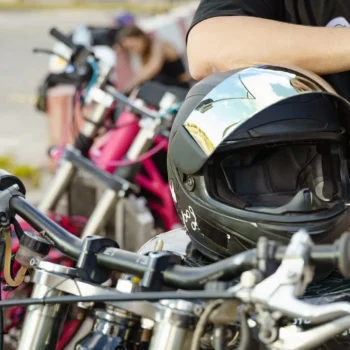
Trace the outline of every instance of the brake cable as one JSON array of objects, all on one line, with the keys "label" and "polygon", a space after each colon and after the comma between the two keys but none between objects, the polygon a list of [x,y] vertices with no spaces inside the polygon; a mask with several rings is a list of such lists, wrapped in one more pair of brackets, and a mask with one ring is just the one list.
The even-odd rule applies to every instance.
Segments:
[{"label": "brake cable", "polygon": [[8,285],[12,287],[16,287],[20,285],[24,280],[26,273],[28,269],[27,267],[21,266],[21,267],[17,273],[15,278],[12,277],[11,272],[11,265],[12,251],[11,249],[12,245],[11,232],[10,227],[7,229],[2,229],[5,230],[5,245],[4,276],[5,280]]},{"label": "brake cable", "polygon": [[0,302],[0,308],[15,306],[42,305],[55,304],[73,304],[81,302],[111,302],[142,301],[176,300],[180,299],[183,300],[196,300],[200,299],[204,300],[223,299],[232,299],[236,297],[229,292],[216,292],[200,291],[188,291],[179,293],[178,291],[174,292],[143,292],[126,294],[122,293],[116,293],[115,295],[111,295],[111,293],[92,296],[76,296],[68,295],[57,297],[30,298],[26,299],[19,299],[5,300]]}]

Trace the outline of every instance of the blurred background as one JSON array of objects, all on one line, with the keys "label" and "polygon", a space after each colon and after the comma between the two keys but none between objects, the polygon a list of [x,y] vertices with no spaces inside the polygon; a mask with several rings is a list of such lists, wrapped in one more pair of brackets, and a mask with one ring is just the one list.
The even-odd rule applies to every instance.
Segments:
[{"label": "blurred background", "polygon": [[34,47],[52,48],[54,40],[48,33],[51,27],[56,27],[66,33],[71,32],[77,25],[82,24],[96,26],[111,26],[118,13],[122,11],[128,11],[134,14],[138,25],[143,29],[149,32],[155,32],[165,40],[171,42],[184,57],[185,35],[198,2],[189,0],[76,0],[0,0],[0,43],[1,53],[0,74],[1,80],[0,87],[1,119],[0,138],[0,168],[4,168],[25,179],[29,188],[29,199],[35,202],[49,178],[47,175],[48,121],[47,115],[36,110],[35,106],[38,85],[48,71],[49,56],[45,55],[34,55],[32,51]]},{"label": "blurred background", "polygon": [[[170,78],[186,77],[186,81],[175,80],[178,84],[186,82],[186,94],[191,81],[187,73],[186,50],[186,35],[199,1],[154,0],[0,0],[0,106],[0,169],[4,169],[22,179],[27,190],[26,198],[36,206],[45,198],[48,189],[57,188],[51,182],[60,164],[60,155],[67,143],[74,143],[79,128],[89,117],[94,105],[85,100],[85,94],[95,83],[95,78],[102,72],[98,69],[107,66],[111,72],[108,78],[110,86],[128,95],[139,83],[128,90],[123,88],[135,78],[150,55],[147,45],[153,42],[162,42],[161,48],[171,47],[172,58],[163,63],[162,69],[168,68]],[[165,134],[160,143],[144,144],[152,148],[135,160],[135,165],[142,164],[141,156],[148,155],[145,159],[152,163],[153,178],[146,183],[153,186],[149,196],[144,195],[137,197],[132,193],[124,198],[122,191],[115,192],[118,198],[104,214],[100,215],[101,221],[111,212],[111,215],[97,232],[122,242],[128,237],[126,249],[135,250],[156,234],[179,226],[180,222],[176,214],[166,176],[166,162],[167,140]],[[101,197],[106,186],[97,181],[95,174],[81,171],[78,175],[59,176],[59,183],[62,179],[67,183],[57,205],[49,205],[47,209],[39,208],[45,212],[55,211],[50,217],[73,234],[79,235]],[[112,158],[99,174],[111,172],[126,151],[118,151],[119,145],[123,150],[128,141],[132,144],[136,138],[139,116],[134,116],[134,122],[125,123],[118,127],[113,124],[123,112],[113,104],[102,119],[106,125],[97,124],[98,135],[94,140],[95,149],[98,155],[104,136],[114,136],[113,131],[132,129],[125,138],[114,138],[114,150],[120,153],[120,158]],[[24,309],[15,307],[6,311],[6,349],[16,349]],[[135,29],[143,34],[135,39],[141,45],[143,52],[126,49],[118,35],[124,29]],[[75,48],[56,39],[50,33],[51,28],[57,28],[67,40],[77,44]],[[86,47],[90,58],[83,57],[84,67],[74,64],[73,59],[84,51],[81,47]],[[31,290],[28,284],[23,284],[18,294],[7,294],[5,298],[22,297]],[[164,129],[168,131],[174,110],[164,119]],[[58,81],[58,77],[70,75],[71,81]],[[46,53],[34,54],[33,48],[46,49]],[[153,105],[149,101],[150,107],[157,110],[158,102]],[[158,163],[153,162],[152,156],[159,157]],[[153,201],[153,211],[146,206]],[[21,222],[25,230],[33,230]],[[57,81],[49,83],[53,75]],[[127,111],[122,118],[129,118]],[[97,108],[104,104],[96,102]],[[184,93],[178,103],[184,99]],[[167,90],[162,90],[162,97]],[[107,148],[113,150],[109,143]],[[85,75],[80,73],[86,69]]]}]

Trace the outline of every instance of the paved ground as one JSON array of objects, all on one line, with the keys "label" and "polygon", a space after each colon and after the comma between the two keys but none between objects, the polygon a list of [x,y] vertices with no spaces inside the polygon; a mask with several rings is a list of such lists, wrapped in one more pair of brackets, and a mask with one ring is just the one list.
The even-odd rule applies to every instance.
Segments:
[{"label": "paved ground", "polygon": [[49,29],[54,26],[66,31],[71,30],[77,23],[96,24],[106,25],[110,23],[113,13],[107,12],[57,11],[55,12],[0,12],[0,47],[1,51],[0,70],[0,104],[1,108],[0,119],[0,156],[9,153],[15,155],[16,160],[38,167],[44,167],[46,163],[46,156],[45,152],[47,147],[46,128],[46,119],[44,115],[36,111],[32,103],[39,80],[45,75],[48,62],[48,56],[42,55],[35,55],[31,52],[33,47],[44,47],[51,48],[54,41],[48,34]]}]

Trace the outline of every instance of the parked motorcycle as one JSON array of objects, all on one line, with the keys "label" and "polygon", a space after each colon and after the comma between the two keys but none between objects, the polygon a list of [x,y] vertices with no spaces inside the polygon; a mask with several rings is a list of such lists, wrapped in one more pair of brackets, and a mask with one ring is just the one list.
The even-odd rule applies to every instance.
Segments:
[{"label": "parked motorcycle", "polygon": [[[29,269],[32,281],[35,285],[31,298],[1,301],[0,306],[26,305],[28,309],[18,349],[52,349],[56,346],[69,306],[79,303],[83,314],[94,303],[94,325],[90,333],[76,343],[75,349],[218,349],[254,349],[262,346],[268,349],[311,349],[327,343],[327,349],[337,349],[348,344],[347,330],[350,326],[350,308],[348,302],[338,302],[339,298],[343,298],[348,283],[342,279],[336,288],[329,283],[328,291],[311,301],[304,296],[306,289],[313,277],[314,267],[321,264],[336,265],[343,276],[350,278],[349,266],[350,234],[345,232],[334,244],[314,245],[306,231],[301,230],[294,235],[288,246],[282,246],[263,238],[259,240],[257,248],[202,267],[188,267],[186,263],[187,256],[195,253],[162,250],[154,251],[154,241],[148,244],[151,250],[145,247],[137,254],[119,249],[116,242],[102,237],[88,237],[82,240],[70,234],[31,205],[24,198],[25,188],[18,179],[6,173],[1,173],[1,194],[0,198],[2,246],[5,239],[5,279],[11,285],[20,283]],[[41,232],[41,236],[25,233],[20,238],[21,246],[15,257],[23,266],[15,278],[8,269],[11,256],[10,224],[16,213]],[[52,245],[77,261],[75,269],[41,260],[48,252]],[[184,231],[179,230],[157,237],[165,249],[175,236],[191,245]],[[130,278],[119,278],[115,288],[102,285],[111,278],[111,271],[123,272],[134,276]]]},{"label": "parked motorcycle", "polygon": [[[173,117],[179,107],[179,102],[184,99],[186,91],[179,88],[166,87],[156,83],[148,83],[143,86],[138,93],[139,99],[135,102],[118,92],[110,83],[109,77],[113,69],[113,65],[104,61],[99,63],[98,68],[90,70],[91,62],[87,61],[87,57],[93,53],[83,46],[76,47],[69,39],[53,29],[52,34],[72,47],[72,63],[78,73],[72,78],[79,81],[85,81],[89,84],[85,90],[85,102],[94,106],[81,129],[74,146],[67,146],[60,161],[60,166],[43,199],[39,205],[39,209],[44,212],[52,211],[72,181],[79,167],[86,170],[109,188],[110,192],[104,194],[97,207],[84,229],[83,235],[94,235],[101,231],[110,211],[115,205],[117,197],[116,193],[122,189],[120,177],[127,180],[135,180],[135,184],[157,197],[156,201],[149,200],[149,207],[156,212],[163,223],[163,228],[167,231],[179,222],[176,217],[167,183],[165,171],[156,167],[165,169],[164,158],[162,164],[154,163],[151,158],[157,153],[167,149],[167,131],[171,125]],[[118,108],[121,112],[116,116],[117,121],[108,134],[102,147],[92,149],[94,140],[106,120],[110,122],[111,112],[115,105],[118,100]],[[157,110],[145,109],[145,104],[150,105]],[[142,167],[146,177],[137,173]],[[86,157],[93,159],[94,163],[88,161]],[[114,175],[108,175],[105,171]]]},{"label": "parked motorcycle", "polygon": [[[116,57],[115,46],[118,31],[125,26],[134,23],[135,17],[129,13],[120,13],[113,18],[113,25],[104,27],[85,25],[81,24],[75,27],[73,31],[68,36],[71,41],[77,45],[81,45],[90,47],[98,58],[103,61],[107,60],[113,62],[112,64],[116,64]],[[38,92],[38,96],[36,105],[38,110],[47,113],[47,89],[60,84],[73,84],[72,80],[65,76],[66,71],[69,75],[70,68],[68,64],[71,54],[71,48],[60,41],[56,41],[52,48],[48,68],[48,72],[39,87]]]},{"label": "parked motorcycle", "polygon": [[[84,101],[93,105],[92,116],[88,116],[76,140],[75,145],[68,145],[59,157],[60,166],[43,199],[38,208],[75,235],[87,236],[101,234],[118,201],[116,234],[111,238],[116,239],[127,249],[134,250],[154,235],[156,226],[166,231],[179,224],[167,182],[165,158],[168,144],[167,140],[168,130],[179,106],[179,96],[183,99],[186,92],[175,88],[170,93],[168,87],[153,83],[146,84],[140,89],[138,101],[134,101],[119,93],[110,83],[109,77],[114,68],[112,62],[100,61],[94,66],[94,60],[87,61],[88,56],[96,58],[87,47],[73,45],[69,39],[53,29],[52,34],[71,45],[72,55],[71,65],[76,68],[72,78],[76,81],[88,83]],[[106,189],[89,219],[57,214],[55,208],[74,180],[78,171],[83,171],[106,188]],[[18,329],[23,315],[23,308],[13,308],[8,310],[8,331]],[[111,128],[102,147],[92,149],[94,139],[99,131],[106,123]],[[47,260],[71,266],[67,258],[56,250],[52,250]],[[115,105],[118,100],[119,113],[115,124],[111,123],[112,111]],[[22,230],[33,230],[25,222],[21,222]],[[70,333],[66,330],[62,345],[68,341]],[[10,291],[6,297],[13,297],[18,291]],[[20,247],[15,238],[14,243],[14,252]],[[145,103],[152,106],[153,110],[146,108]],[[26,294],[31,289],[29,285]],[[75,328],[80,324],[76,323]]]},{"label": "parked motorcycle", "polygon": [[[349,179],[347,168],[347,155],[350,106],[349,102],[334,94],[312,79],[286,68],[262,66],[249,68],[236,72],[219,73],[198,84],[191,90],[174,122],[171,133],[168,166],[173,198],[186,229],[171,231],[154,238],[141,248],[138,254],[120,249],[115,240],[99,236],[88,236],[82,239],[72,235],[25,201],[23,184],[8,173],[0,177],[0,200],[2,232],[6,241],[4,275],[8,285],[15,287],[23,281],[29,269],[34,270],[30,278],[35,285],[31,299],[4,301],[1,306],[29,305],[18,349],[46,349],[55,348],[71,304],[79,308],[80,320],[93,313],[94,324],[84,337],[74,340],[75,349],[265,349],[311,349],[323,346],[327,349],[347,349],[349,338],[347,330],[350,326],[348,297],[349,259],[350,233],[340,234],[348,228]],[[20,239],[20,247],[15,257],[21,267],[14,278],[10,270],[11,252],[10,223],[15,224],[15,230]],[[52,246],[77,262],[74,268],[44,261]],[[17,230],[14,218],[17,213],[38,231],[37,235]],[[269,168],[257,177],[256,169]],[[125,188],[134,184],[123,178]],[[270,185],[266,195],[265,179]]]}]

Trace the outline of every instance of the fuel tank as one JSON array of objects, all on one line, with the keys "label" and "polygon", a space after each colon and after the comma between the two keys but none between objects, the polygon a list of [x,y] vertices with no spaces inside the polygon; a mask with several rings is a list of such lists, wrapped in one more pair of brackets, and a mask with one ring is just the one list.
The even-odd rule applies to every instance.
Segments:
[{"label": "fuel tank", "polygon": [[[141,247],[138,252],[141,254],[147,254],[152,251],[159,250],[170,251],[182,257],[185,265],[196,266],[202,266],[211,263],[207,258],[202,256],[199,252],[193,249],[190,238],[184,229],[181,228],[158,235],[150,240]],[[302,298],[305,302],[316,305],[322,305],[337,302],[350,302],[350,280],[345,280],[336,270],[326,278],[316,283],[310,284],[305,294]],[[330,340],[325,344],[312,350],[350,350],[350,329]],[[293,323],[297,327],[293,327],[295,332],[299,332],[303,330],[307,330],[310,326],[308,320],[304,319],[295,319]]]}]

